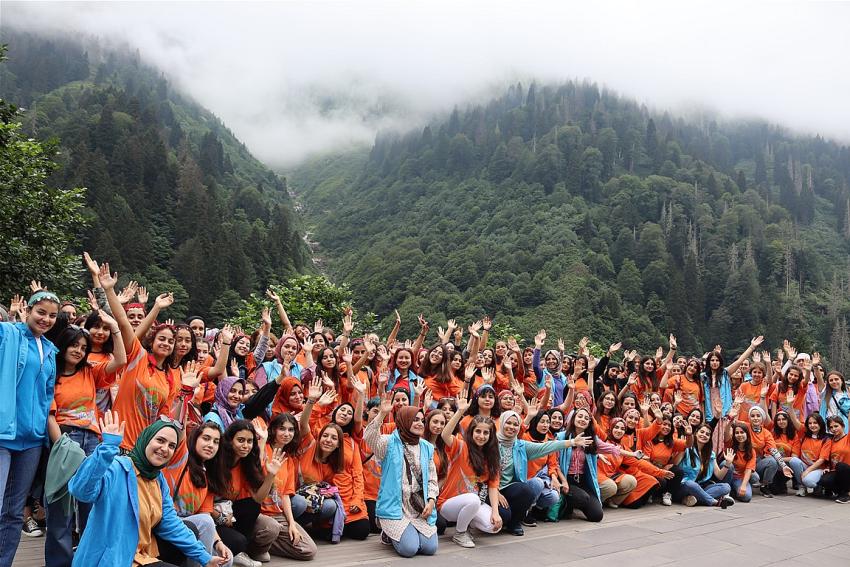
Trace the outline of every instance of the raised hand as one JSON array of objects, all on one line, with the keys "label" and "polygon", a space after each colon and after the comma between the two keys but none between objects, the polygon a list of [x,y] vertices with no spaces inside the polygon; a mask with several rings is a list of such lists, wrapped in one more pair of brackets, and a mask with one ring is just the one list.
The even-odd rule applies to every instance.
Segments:
[{"label": "raised hand", "polygon": [[361,381],[355,377],[351,382],[351,387],[357,392],[359,396],[365,398],[367,390],[367,384]]},{"label": "raised hand", "polygon": [[89,272],[93,277],[98,277],[100,269],[96,261],[90,256],[88,252],[84,252],[83,255],[84,262]]},{"label": "raised hand", "polygon": [[761,362],[761,355],[758,351],[754,351],[752,356],[753,360],[753,363],[756,364]]},{"label": "raised hand", "polygon": [[173,327],[175,323],[173,319],[169,318],[164,321],[166,326]]},{"label": "raised hand", "polygon": [[471,381],[476,373],[476,369],[475,362],[470,359],[465,366],[464,373],[465,381]]},{"label": "raised hand", "polygon": [[480,338],[479,331],[482,327],[482,321],[476,321],[471,324],[468,328],[470,335],[476,338]]},{"label": "raised hand", "polygon": [[656,351],[655,353],[655,357],[656,359],[660,359],[663,355],[663,347],[659,346]]},{"label": "raised hand", "polygon": [[671,350],[676,350],[677,348],[677,341],[675,336],[671,334],[669,336],[669,346]]},{"label": "raised hand", "polygon": [[136,294],[139,303],[146,305],[149,298],[149,294],[145,286],[139,286]]},{"label": "raised hand", "polygon": [[232,325],[226,324],[220,332],[220,336],[222,343],[231,343],[233,339],[234,335],[234,331]]},{"label": "raised hand", "polygon": [[587,353],[588,346],[589,342],[589,338],[587,337],[583,337],[581,338],[578,344],[578,348],[579,354],[586,355]]},{"label": "raised hand", "polygon": [[821,356],[819,352],[814,352],[811,361],[813,366],[819,365],[821,362]]},{"label": "raised hand", "polygon": [[457,400],[457,405],[458,411],[461,415],[466,413],[466,412],[470,406],[470,403],[468,399],[468,393],[465,387],[459,394]]},{"label": "raised hand", "polygon": [[123,304],[129,303],[135,296],[137,292],[138,288],[138,282],[131,280],[127,285],[118,295],[119,301]]},{"label": "raised hand", "polygon": [[120,328],[116,320],[104,311],[98,311],[98,315],[102,322],[106,323],[109,327],[112,334],[120,333]]},{"label": "raised hand", "polygon": [[751,339],[750,345],[753,350],[763,343],[764,339],[764,337],[762,336],[758,336]]},{"label": "raised hand", "polygon": [[430,408],[433,401],[433,394],[431,389],[426,388],[422,396],[423,402],[422,406],[426,411]]},{"label": "raised hand", "polygon": [[272,325],[269,308],[264,306],[261,313],[261,318],[262,328],[267,332],[270,330]]},{"label": "raised hand", "polygon": [[304,339],[302,346],[304,351],[308,353],[312,352],[314,346],[314,342],[309,336]]},{"label": "raised hand", "polygon": [[162,293],[156,298],[155,303],[159,308],[161,310],[165,309],[169,307],[173,304],[174,300],[173,293]]},{"label": "raised hand", "polygon": [[565,350],[565,344],[562,338],[558,338],[557,343],[557,347],[559,352],[563,353]]},{"label": "raised hand", "polygon": [[572,438],[573,446],[578,447],[587,448],[592,442],[592,438],[588,437],[583,434],[579,434]]},{"label": "raised hand", "polygon": [[39,291],[47,291],[47,287],[43,286],[41,282],[36,280],[31,280],[30,284],[30,288],[32,293],[36,293]]},{"label": "raised hand", "polygon": [[731,448],[727,448],[724,452],[724,459],[726,463],[728,466],[732,466],[733,461],[735,456],[735,451]]},{"label": "raised hand", "polygon": [[482,320],[482,326],[484,331],[488,331],[491,329],[492,325],[492,321],[490,317],[485,315],[483,319]]},{"label": "raised hand", "polygon": [[97,313],[100,309],[100,308],[95,295],[91,289],[87,289],[87,299],[92,311]]},{"label": "raised hand", "polygon": [[200,374],[199,376],[200,364],[196,361],[190,361],[185,364],[185,367],[180,370],[182,385],[194,389],[200,384]]},{"label": "raised hand", "polygon": [[395,325],[400,326],[401,324],[401,318],[399,313],[397,309],[394,310],[395,316]]},{"label": "raised hand", "polygon": [[390,414],[392,410],[393,405],[392,400],[392,392],[384,392],[381,396],[381,401],[379,406],[379,410],[381,414],[386,415]]},{"label": "raised hand", "polygon": [[458,328],[458,326],[455,319],[448,319],[447,324],[447,329],[450,334],[456,329]]},{"label": "raised hand", "polygon": [[100,271],[98,276],[101,286],[104,290],[108,290],[113,289],[117,282],[118,273],[112,274],[110,271],[108,261],[100,265]]},{"label": "raised hand", "polygon": [[346,347],[343,351],[342,356],[342,361],[349,365],[352,363],[352,353],[351,349],[347,348]]},{"label": "raised hand", "polygon": [[608,353],[609,357],[619,350],[622,346],[622,342],[617,342],[609,346]]},{"label": "raised hand", "polygon": [[512,336],[507,339],[508,348],[512,351],[519,352],[520,348],[516,340],[513,336]]},{"label": "raised hand", "polygon": [[274,476],[277,474],[285,461],[287,457],[282,448],[275,448],[270,459],[266,461],[265,465],[267,474]]},{"label": "raised hand", "polygon": [[540,403],[541,403],[539,398],[535,397],[528,404],[527,417],[533,418],[539,414],[540,410]]},{"label": "raised hand", "polygon": [[534,339],[535,345],[537,349],[541,349],[545,342],[546,337],[546,333],[545,329],[541,329],[535,336]]},{"label": "raised hand", "polygon": [[424,380],[419,380],[421,381],[414,382],[412,386],[413,386],[414,393],[417,400],[421,400],[423,394],[425,390]]},{"label": "raised hand", "polygon": [[425,319],[422,313],[421,312],[418,316],[418,321],[420,325],[422,333],[427,333],[430,327],[428,322]]},{"label": "raised hand", "polygon": [[251,422],[254,427],[257,436],[260,444],[265,444],[268,439],[268,429],[263,419],[258,417],[252,420]]},{"label": "raised hand", "polygon": [[104,434],[110,434],[119,436],[123,438],[125,427],[125,422],[120,420],[119,415],[117,411],[105,411],[103,416],[99,421],[101,432]]},{"label": "raised hand", "polygon": [[482,378],[485,384],[493,384],[495,380],[495,374],[493,370],[489,368],[485,367],[481,369]]},{"label": "raised hand", "polygon": [[348,336],[353,332],[354,326],[351,313],[349,312],[343,315],[343,334]]}]

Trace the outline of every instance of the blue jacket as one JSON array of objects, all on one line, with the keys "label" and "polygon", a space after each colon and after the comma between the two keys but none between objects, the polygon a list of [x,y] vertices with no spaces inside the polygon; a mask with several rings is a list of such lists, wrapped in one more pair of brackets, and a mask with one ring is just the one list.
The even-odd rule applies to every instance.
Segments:
[{"label": "blue jacket", "polygon": [[[110,566],[121,567],[132,565],[138,545],[138,488],[135,470],[131,460],[125,457],[117,457],[122,437],[104,433],[102,442],[91,456],[87,457],[69,483],[70,493],[80,501],[93,504],[84,533],[73,559],[72,567]],[[177,515],[165,478],[160,474],[158,478],[162,495],[162,519],[153,531],[159,537],[171,543],[190,559],[204,565],[210,561],[211,556]]]},{"label": "blue jacket", "polygon": [[[402,519],[402,477],[405,465],[403,453],[402,441],[395,430],[390,436],[387,452],[381,463],[382,474],[376,507],[376,514],[377,518]],[[419,439],[420,453],[420,464],[422,471],[421,483],[427,497],[430,469],[430,464],[433,459],[434,446],[426,440]],[[429,525],[434,525],[437,517],[436,505],[428,519]]]},{"label": "blue jacket", "polygon": [[35,338],[26,323],[0,323],[0,392],[4,393],[3,401],[0,401],[0,446],[13,450],[22,450],[47,445],[47,419],[50,406],[53,400],[56,371],[55,359],[57,348],[44,337],[40,337],[44,354],[43,361],[39,361],[39,353]]},{"label": "blue jacket", "polygon": [[[709,465],[703,478],[697,478],[701,469],[702,465],[699,454],[694,448],[687,448],[679,465],[683,473],[683,480],[695,481],[699,484],[712,480],[714,474],[713,465]],[[716,458],[715,452],[711,451],[710,463],[714,463]]]},{"label": "blue jacket", "polygon": [[821,401],[819,411],[820,415],[826,419],[829,415],[829,402],[833,401],[838,410],[837,415],[843,419],[845,431],[848,429],[848,414],[850,414],[850,395],[842,391],[835,393],[827,386],[821,396]]},{"label": "blue jacket", "polygon": [[714,417],[711,405],[710,388],[711,379],[707,372],[702,372],[702,381],[704,390],[704,394],[703,398],[704,402],[704,417],[706,422],[711,422],[715,417],[719,419],[728,414],[733,402],[732,396],[731,383],[728,371],[724,368],[721,375],[719,383],[719,387],[722,405],[722,409],[723,415]]},{"label": "blue jacket", "polygon": [[[597,454],[585,453],[585,468],[584,472],[586,481],[589,480],[597,498],[601,503],[601,496],[598,483],[597,474]],[[564,475],[568,477],[568,473],[573,451],[573,447],[568,447],[560,451],[559,460],[559,465]],[[559,440],[567,440],[566,432],[562,431],[555,436]]]},{"label": "blue jacket", "polygon": [[421,381],[421,377],[416,374],[411,370],[408,370],[406,377],[402,377],[398,370],[395,369],[391,380],[387,385],[386,390],[391,391],[394,389],[397,383],[406,379],[408,382],[408,392],[410,403],[413,403],[415,392],[413,387]]},{"label": "blue jacket", "polygon": [[[267,383],[275,380],[280,374],[282,370],[282,364],[276,360],[272,360],[262,363],[261,367],[265,370]],[[290,376],[296,378],[300,379],[303,369],[301,365],[294,362],[290,364]]]}]

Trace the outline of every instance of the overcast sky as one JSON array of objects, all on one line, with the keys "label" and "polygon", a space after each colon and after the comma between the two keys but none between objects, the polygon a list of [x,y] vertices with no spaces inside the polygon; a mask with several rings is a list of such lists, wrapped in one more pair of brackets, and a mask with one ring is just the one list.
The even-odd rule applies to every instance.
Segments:
[{"label": "overcast sky", "polygon": [[1,3],[2,24],[30,29],[78,31],[132,44],[148,62],[161,67],[175,84],[218,115],[260,159],[277,166],[289,166],[314,153],[372,141],[378,128],[415,126],[455,105],[484,99],[511,80],[559,81],[570,78],[589,78],[658,109],[680,111],[694,106],[718,110],[729,116],[760,116],[799,130],[850,140],[850,3],[766,2],[600,2],[393,1],[352,2],[210,3]]}]

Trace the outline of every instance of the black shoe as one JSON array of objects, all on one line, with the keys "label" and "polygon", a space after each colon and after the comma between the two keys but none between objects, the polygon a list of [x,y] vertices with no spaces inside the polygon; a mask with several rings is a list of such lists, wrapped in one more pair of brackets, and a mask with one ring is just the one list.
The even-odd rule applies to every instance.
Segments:
[{"label": "black shoe", "polygon": [[768,498],[773,498],[773,495],[770,489],[767,485],[763,485],[760,487],[760,491],[763,497]]},{"label": "black shoe", "polygon": [[518,536],[525,536],[524,531],[523,526],[519,525],[512,528],[507,528],[507,530],[511,535]]},{"label": "black shoe", "polygon": [[843,504],[850,502],[850,495],[846,494],[845,494],[838,496],[835,500],[835,502]]},{"label": "black shoe", "polygon": [[728,496],[722,496],[719,500],[719,504],[721,508],[725,510],[726,508],[734,505],[735,501],[733,498],[727,495]]},{"label": "black shoe", "polygon": [[531,512],[530,511],[522,521],[522,525],[529,527],[537,527],[537,522]]}]

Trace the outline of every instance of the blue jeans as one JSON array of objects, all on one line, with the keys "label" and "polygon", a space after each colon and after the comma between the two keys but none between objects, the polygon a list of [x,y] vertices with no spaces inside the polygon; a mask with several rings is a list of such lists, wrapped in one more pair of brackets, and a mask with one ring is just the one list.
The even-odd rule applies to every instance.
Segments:
[{"label": "blue jeans", "polygon": [[802,484],[802,474],[807,467],[798,457],[792,457],[786,464],[792,469],[793,473],[793,478],[796,484],[798,485]]},{"label": "blue jeans", "polygon": [[735,478],[730,470],[727,474],[724,481],[730,485],[731,489],[731,495],[737,500],[744,502],[750,502],[752,498],[752,483],[761,480],[758,474],[754,472],[751,475],[749,483],[745,486],[745,493],[743,497],[738,494],[742,484],[742,479]]},{"label": "blue jeans", "polygon": [[[47,514],[47,530],[45,542],[45,567],[70,567],[73,559],[72,542],[73,525],[76,523],[76,531],[81,537],[92,505],[77,501],[76,521],[73,513],[66,517],[60,501],[51,503],[45,503]],[[100,441],[99,436],[90,430],[73,427],[66,431],[69,438],[80,446],[87,456],[92,454]]]},{"label": "blue jeans", "polygon": [[824,469],[818,469],[810,472],[809,474],[802,478],[802,484],[807,488],[815,488],[820,480],[824,473]]},{"label": "blue jeans", "polygon": [[42,452],[42,446],[19,451],[10,450],[0,447],[0,485],[3,489],[2,507],[0,514],[0,567],[11,567],[20,541],[23,522],[23,508],[35,478]]},{"label": "blue jeans", "polygon": [[420,534],[412,524],[408,524],[401,536],[400,541],[390,540],[397,553],[403,557],[409,558],[418,554],[427,555],[435,555],[438,545],[438,537],[436,533],[429,537]]},{"label": "blue jeans", "polygon": [[335,515],[337,507],[335,500],[332,498],[325,498],[322,504],[322,510],[318,513],[314,512],[306,513],[308,505],[307,500],[302,496],[296,494],[290,497],[293,517],[297,522],[303,526],[312,523],[318,523],[327,520],[332,520]]},{"label": "blue jeans", "polygon": [[716,504],[717,500],[729,494],[731,490],[730,485],[726,483],[710,483],[704,486],[692,480],[682,480],[680,486],[683,497],[689,495],[696,497],[698,504],[705,506],[712,506]]},{"label": "blue jeans", "polygon": [[551,488],[551,482],[550,478],[546,473],[543,468],[537,475],[525,482],[532,487],[536,495],[534,506],[544,509],[548,508],[558,503],[560,498],[560,494]]}]

